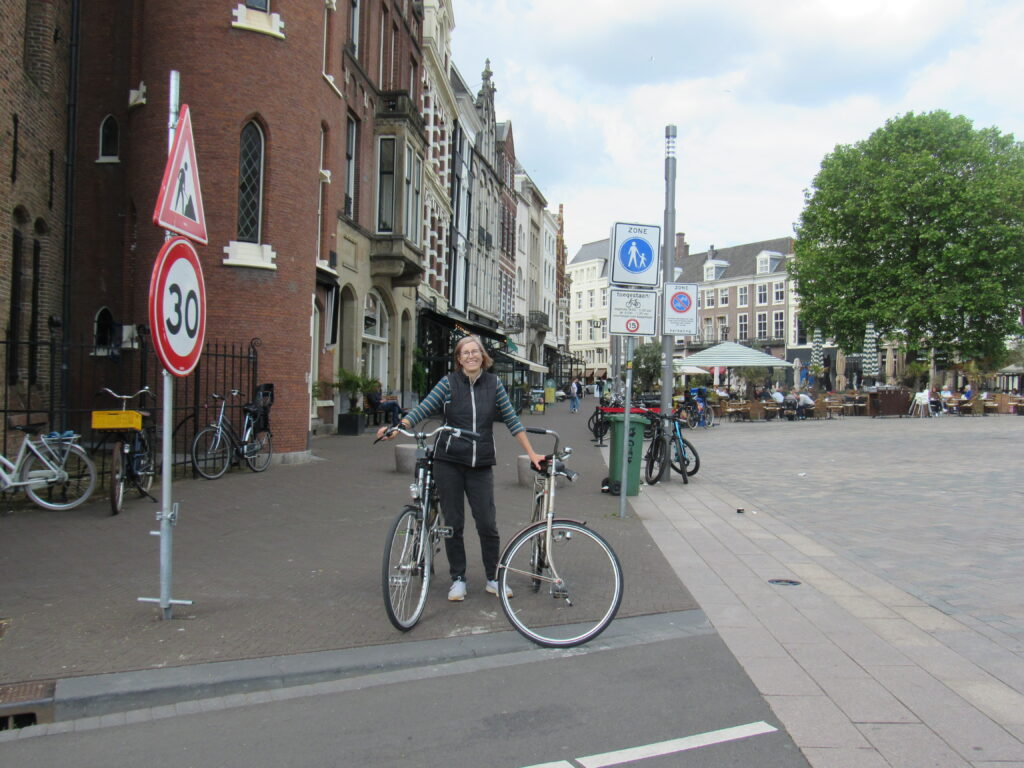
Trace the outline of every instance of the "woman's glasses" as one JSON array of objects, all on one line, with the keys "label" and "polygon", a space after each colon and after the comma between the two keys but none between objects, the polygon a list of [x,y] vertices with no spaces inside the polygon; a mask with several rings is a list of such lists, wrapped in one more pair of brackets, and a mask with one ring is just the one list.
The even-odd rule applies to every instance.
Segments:
[{"label": "woman's glasses", "polygon": [[481,357],[481,351],[477,349],[472,350],[465,350],[460,352],[460,357],[464,358]]}]

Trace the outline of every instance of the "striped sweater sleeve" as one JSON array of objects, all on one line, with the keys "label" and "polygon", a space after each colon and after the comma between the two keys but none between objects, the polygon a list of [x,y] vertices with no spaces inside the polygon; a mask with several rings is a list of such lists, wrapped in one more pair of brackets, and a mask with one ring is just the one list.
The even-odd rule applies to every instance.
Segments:
[{"label": "striped sweater sleeve", "polygon": [[525,430],[511,403],[510,399],[505,388],[502,383],[498,380],[496,395],[496,404],[499,414],[509,429],[513,436],[517,435]]},{"label": "striped sweater sleeve", "polygon": [[403,418],[413,427],[418,423],[431,416],[442,412],[443,406],[450,398],[451,390],[448,376],[444,376],[418,405],[407,413]]}]

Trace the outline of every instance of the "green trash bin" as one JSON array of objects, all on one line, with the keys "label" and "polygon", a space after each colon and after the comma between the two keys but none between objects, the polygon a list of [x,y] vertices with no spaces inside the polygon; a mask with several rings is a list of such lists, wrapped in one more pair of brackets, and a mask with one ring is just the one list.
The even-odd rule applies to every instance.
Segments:
[{"label": "green trash bin", "polygon": [[[627,464],[626,469],[627,477],[626,492],[627,496],[637,496],[639,492],[641,466],[643,462],[644,446],[644,429],[649,423],[645,417],[630,413],[629,436],[627,440]],[[614,414],[609,417],[611,424],[609,480],[613,488],[621,482],[622,433],[625,419],[623,414]]]}]

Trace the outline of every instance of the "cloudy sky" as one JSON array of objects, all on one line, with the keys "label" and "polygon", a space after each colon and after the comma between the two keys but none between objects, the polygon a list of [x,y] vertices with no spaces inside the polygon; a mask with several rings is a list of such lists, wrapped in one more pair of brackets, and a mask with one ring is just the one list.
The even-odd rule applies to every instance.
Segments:
[{"label": "cloudy sky", "polygon": [[696,251],[790,235],[821,159],[837,145],[858,142],[896,115],[940,109],[969,117],[978,128],[993,126],[1024,141],[1024,2],[1011,0],[727,0],[453,0],[456,27],[453,38],[453,60],[474,93],[479,87],[485,58],[491,59],[499,120],[512,120],[517,157],[544,193],[552,210],[565,205],[567,243],[570,260],[582,244],[606,238],[614,221],[663,224],[665,209],[665,125],[677,125],[676,227]]}]

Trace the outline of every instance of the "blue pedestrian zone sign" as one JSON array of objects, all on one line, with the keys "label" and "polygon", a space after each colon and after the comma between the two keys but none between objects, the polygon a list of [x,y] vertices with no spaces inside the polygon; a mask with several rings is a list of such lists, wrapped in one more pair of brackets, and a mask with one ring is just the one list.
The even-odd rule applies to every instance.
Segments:
[{"label": "blue pedestrian zone sign", "polygon": [[651,225],[616,223],[613,228],[612,247],[612,270],[611,281],[615,284],[654,287],[658,286],[660,274],[660,227]]}]

